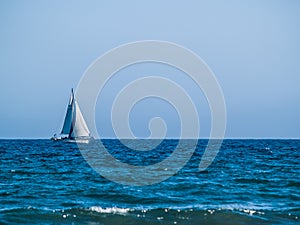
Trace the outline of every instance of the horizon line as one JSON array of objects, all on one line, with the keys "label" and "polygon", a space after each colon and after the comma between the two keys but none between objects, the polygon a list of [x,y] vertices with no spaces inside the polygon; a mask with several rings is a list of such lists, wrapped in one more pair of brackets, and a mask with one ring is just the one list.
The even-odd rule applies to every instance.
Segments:
[{"label": "horizon line", "polygon": [[[95,139],[97,140],[101,139],[102,140],[181,140],[179,139],[186,140],[210,140],[208,139],[215,140],[276,140],[300,140],[300,137],[234,137],[216,138],[203,137],[195,138],[184,138],[172,137],[162,138],[164,139],[158,138],[150,138],[152,139],[144,138],[134,138],[136,139],[130,138],[126,138],[106,137],[102,137],[104,138]],[[40,137],[0,137],[0,140],[50,140],[50,138]]]}]

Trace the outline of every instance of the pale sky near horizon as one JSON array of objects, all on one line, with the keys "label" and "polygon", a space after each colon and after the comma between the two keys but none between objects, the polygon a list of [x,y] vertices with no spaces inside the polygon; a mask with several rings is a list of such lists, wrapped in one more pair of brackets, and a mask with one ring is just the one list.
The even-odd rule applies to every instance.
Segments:
[{"label": "pale sky near horizon", "polygon": [[[71,88],[75,88],[87,67],[98,57],[113,48],[129,42],[144,40],[160,40],[174,42],[191,50],[204,60],[214,73],[223,91],[227,109],[227,122],[226,137],[253,138],[300,138],[300,25],[300,1],[292,0],[216,1],[129,1],[31,1],[1,0],[0,5],[0,98],[1,105],[0,116],[0,138],[48,138],[60,132]],[[129,67],[117,74],[104,91],[104,99],[98,102],[96,109],[104,112],[105,116],[94,118],[104,137],[114,137],[109,118],[109,105],[117,91],[129,81],[141,75],[164,75],[172,78],[188,90],[199,111],[201,128],[201,137],[208,137],[210,128],[209,109],[201,92],[187,79],[181,79],[182,73],[173,69],[158,65],[145,64]],[[143,137],[148,135],[147,124],[152,116],[163,116],[169,128],[168,137],[175,137],[179,134],[178,118],[171,106],[150,98],[148,102],[142,102],[133,109],[131,117],[131,127],[137,136]]]}]

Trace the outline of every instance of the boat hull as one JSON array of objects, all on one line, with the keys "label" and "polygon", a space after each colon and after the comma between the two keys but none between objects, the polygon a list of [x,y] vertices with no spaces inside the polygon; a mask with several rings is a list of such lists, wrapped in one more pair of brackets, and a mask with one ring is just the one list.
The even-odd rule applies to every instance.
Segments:
[{"label": "boat hull", "polygon": [[50,139],[53,141],[58,142],[74,143],[84,144],[88,144],[92,138],[77,138],[73,139],[67,138],[54,137]]}]

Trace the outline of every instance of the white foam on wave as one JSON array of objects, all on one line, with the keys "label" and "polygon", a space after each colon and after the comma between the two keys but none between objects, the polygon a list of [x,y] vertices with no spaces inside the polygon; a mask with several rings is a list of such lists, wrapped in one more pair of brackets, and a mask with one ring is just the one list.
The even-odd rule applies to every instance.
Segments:
[{"label": "white foam on wave", "polygon": [[101,213],[116,214],[126,214],[130,211],[132,210],[129,208],[124,208],[112,207],[104,208],[96,206],[91,206],[93,207],[88,208],[88,210]]},{"label": "white foam on wave", "polygon": [[236,211],[248,214],[251,216],[255,215],[264,215],[265,211],[274,210],[274,206],[273,208],[272,205],[268,204],[257,204],[249,203],[247,204],[232,204],[212,205],[204,205],[200,204],[192,205],[188,205],[184,207],[174,207],[168,208],[171,209],[178,210],[178,212],[180,212],[179,208],[182,210],[187,211],[192,211],[196,209],[197,210],[198,209],[207,211],[208,212],[204,215],[213,214],[218,211],[222,211],[226,210],[232,211]]}]

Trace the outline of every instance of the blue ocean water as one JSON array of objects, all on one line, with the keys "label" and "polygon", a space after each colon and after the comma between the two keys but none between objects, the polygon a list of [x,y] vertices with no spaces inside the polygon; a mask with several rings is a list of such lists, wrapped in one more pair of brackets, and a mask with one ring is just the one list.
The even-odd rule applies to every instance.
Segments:
[{"label": "blue ocean water", "polygon": [[[178,224],[300,224],[300,140],[224,140],[222,147],[217,157],[207,170],[199,172],[198,167],[204,150],[207,144],[207,140],[199,140],[196,151],[186,166],[175,175],[160,183],[148,186],[125,186],[107,180],[94,171],[83,158],[76,144],[72,143],[54,142],[47,140],[0,140],[0,224]],[[170,155],[177,144],[179,140],[164,140],[155,150],[142,152],[131,150],[125,147],[117,140],[102,140],[115,158],[134,165],[148,165],[162,160]]]}]

